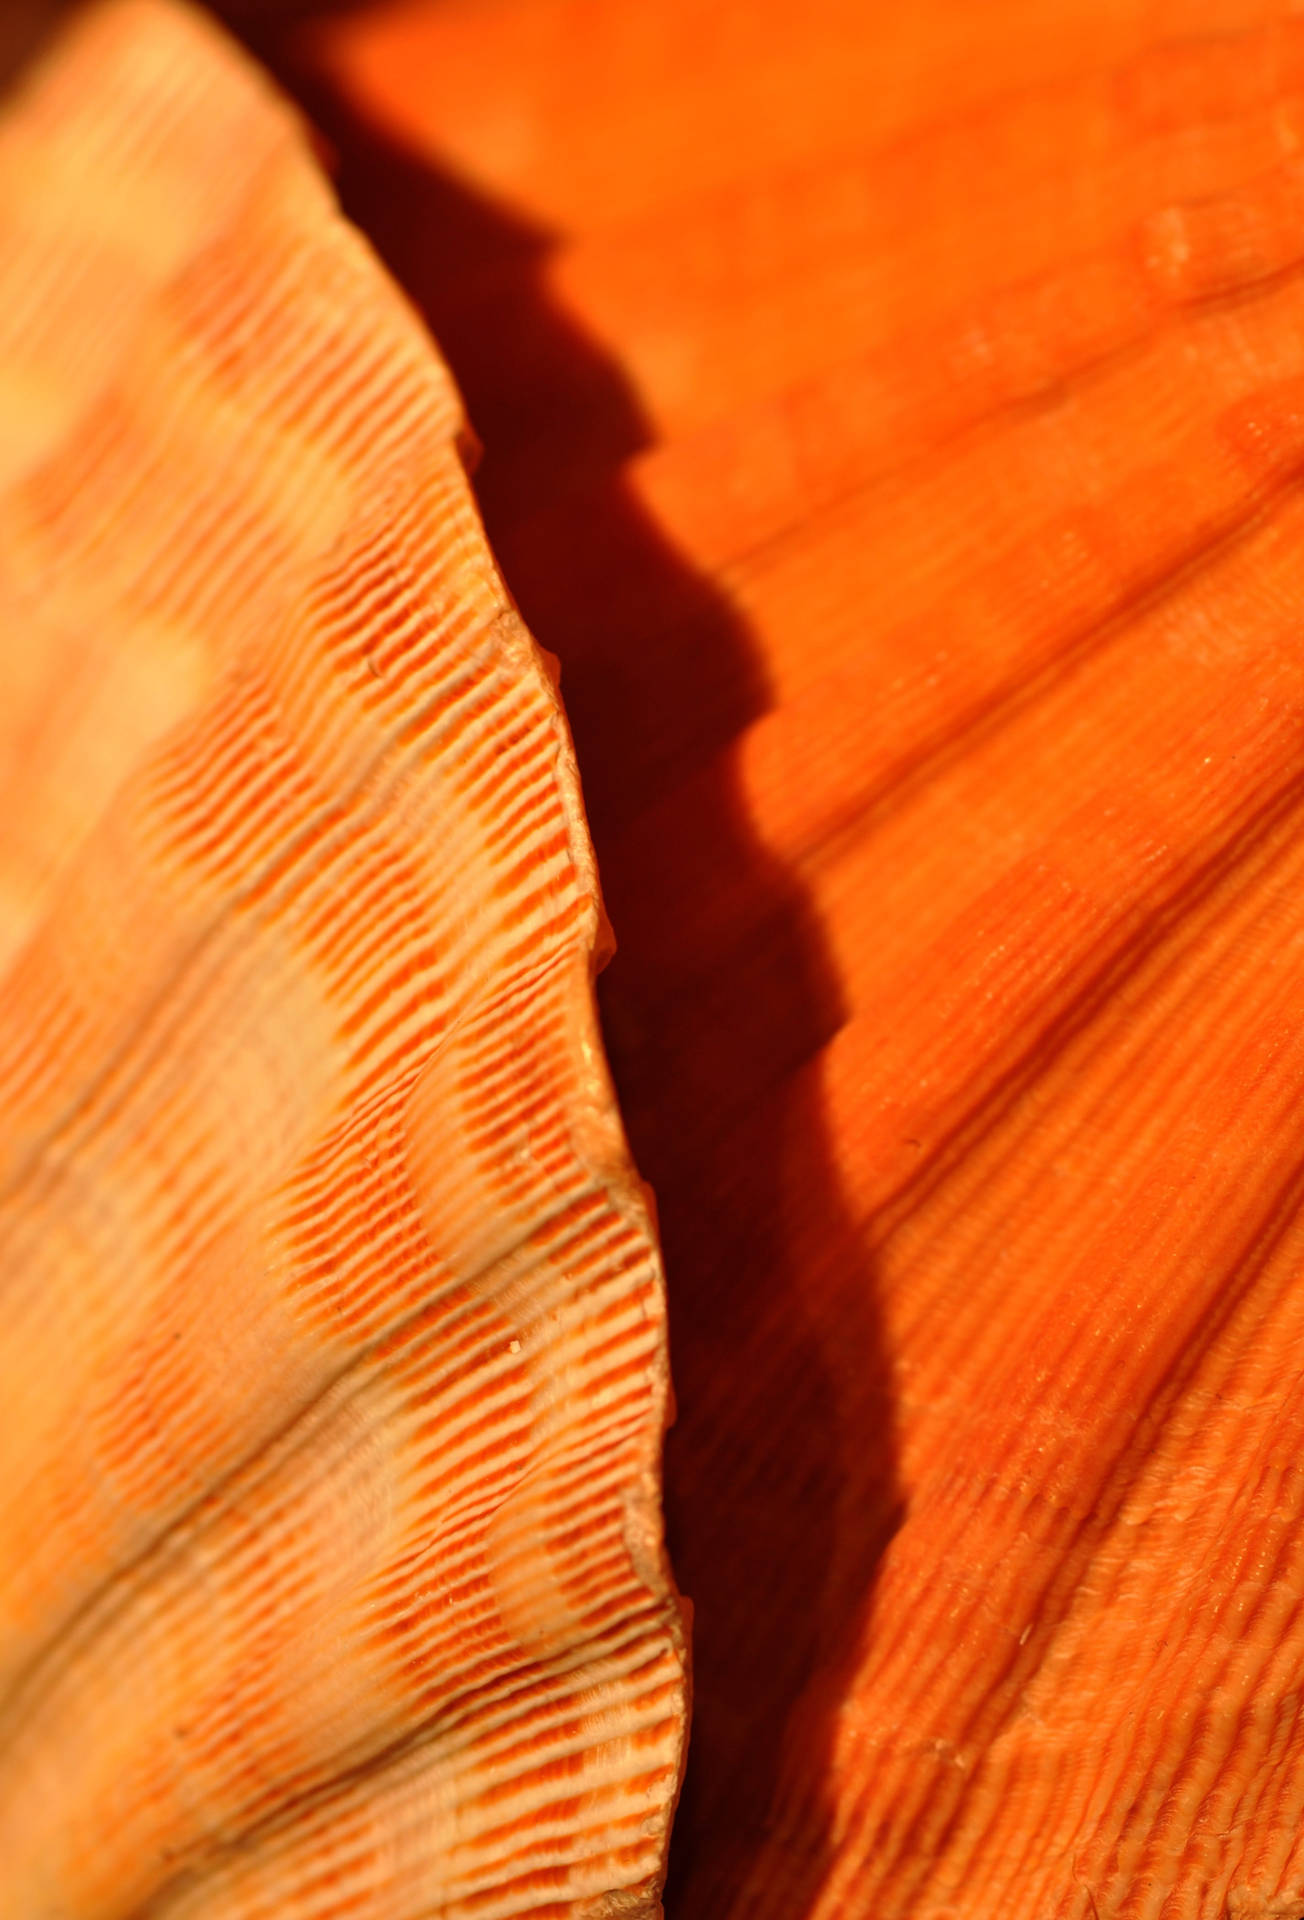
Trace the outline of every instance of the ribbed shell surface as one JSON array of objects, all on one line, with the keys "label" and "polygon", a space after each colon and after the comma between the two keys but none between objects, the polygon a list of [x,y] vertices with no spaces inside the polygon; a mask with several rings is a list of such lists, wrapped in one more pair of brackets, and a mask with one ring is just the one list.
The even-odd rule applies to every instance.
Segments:
[{"label": "ribbed shell surface", "polygon": [[294,117],[214,27],[163,0],[122,0],[82,19],[8,109],[0,135],[0,1804],[0,1912],[27,1920],[364,1920],[653,1912],[683,1740],[683,1642],[661,1550],[658,1481],[666,1383],[660,1271],[645,1198],[629,1164],[594,1025],[591,980],[601,912],[568,735],[552,683],[489,558],[458,453],[461,405],[422,328],[335,206]]},{"label": "ribbed shell surface", "polygon": [[[303,81],[342,157],[341,191],[429,315],[486,445],[477,483],[494,547],[533,631],[559,655],[618,952],[602,988],[627,1126],[662,1210],[679,1417],[667,1443],[667,1521],[677,1575],[694,1601],[694,1732],[665,1905],[676,1920],[1300,1920],[1304,1897],[1304,15],[1291,0],[396,0],[307,28]],[[478,249],[479,273],[446,271],[443,235]]]}]

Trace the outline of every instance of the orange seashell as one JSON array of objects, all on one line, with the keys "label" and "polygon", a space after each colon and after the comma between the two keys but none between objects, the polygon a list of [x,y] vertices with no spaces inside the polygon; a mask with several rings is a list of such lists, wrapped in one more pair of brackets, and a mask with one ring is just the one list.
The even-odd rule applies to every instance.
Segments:
[{"label": "orange seashell", "polygon": [[1299,1172],[1304,1063],[1300,656],[1304,21],[1274,0],[858,3],[407,0],[262,45],[297,86],[341,154],[341,189],[445,344],[486,451],[478,482],[494,547],[531,626],[560,657],[619,954],[604,986],[614,1064],[639,1162],[659,1192],[680,1418],[668,1444],[668,1515],[677,1574],[696,1603],[695,1728],[668,1906],[673,1915],[901,1920],[1201,1920],[1304,1912],[1304,1415]]},{"label": "orange seashell", "polygon": [[601,910],[569,739],[552,682],[489,557],[458,455],[462,407],[422,328],[334,207],[291,114],[210,23],[164,0],[116,0],[75,25],[0,127],[0,756],[6,792],[0,831],[0,1243],[0,1911],[13,1916],[371,1916],[635,1913],[654,1907],[683,1737],[683,1640],[661,1546],[658,1472],[666,1389],[659,1255],[605,1075],[590,985]]}]

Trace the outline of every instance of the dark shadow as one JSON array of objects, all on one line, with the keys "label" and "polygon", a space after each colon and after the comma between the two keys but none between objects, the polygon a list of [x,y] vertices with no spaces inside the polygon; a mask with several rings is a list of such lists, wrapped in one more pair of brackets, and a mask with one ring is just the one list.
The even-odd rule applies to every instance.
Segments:
[{"label": "dark shadow", "polygon": [[[483,451],[475,482],[491,542],[531,630],[558,657],[618,952],[601,984],[609,1052],[637,1163],[659,1198],[678,1415],[666,1452],[668,1535],[678,1581],[695,1606],[695,1716],[688,1772],[674,1837],[667,1909],[676,1920],[717,1920],[760,1852],[785,1764],[785,1732],[801,1699],[800,1775],[782,1784],[803,1809],[780,1910],[795,1920],[809,1908],[827,1869],[826,1765],[840,1670],[861,1643],[876,1563],[898,1517],[889,1390],[868,1259],[838,1192],[816,1086],[793,1071],[816,1055],[845,1017],[837,982],[802,885],[763,851],[737,794],[729,746],[770,701],[757,649],[718,591],[683,562],[633,497],[624,469],[650,432],[621,370],[554,301],[545,279],[551,237],[366,126],[321,82],[293,66],[274,33],[264,31],[255,48],[299,98],[338,154],[340,196],[427,320],[458,380]],[[722,887],[746,906],[721,929],[710,895]],[[716,927],[689,955],[668,930]],[[808,1225],[803,1255],[791,1225],[797,1196]],[[830,1277],[810,1285],[812,1237]],[[668,823],[665,836],[638,832],[651,817]]]},{"label": "dark shadow", "polygon": [[66,5],[66,0],[6,0],[0,0],[0,92],[7,91],[23,74],[31,62],[48,42]]}]

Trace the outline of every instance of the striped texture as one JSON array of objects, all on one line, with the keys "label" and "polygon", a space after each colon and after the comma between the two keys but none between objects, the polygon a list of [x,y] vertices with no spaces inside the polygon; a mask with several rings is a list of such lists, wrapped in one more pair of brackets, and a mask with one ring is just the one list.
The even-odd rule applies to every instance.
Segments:
[{"label": "striped texture", "polygon": [[0,1912],[29,1920],[597,1915],[654,1913],[685,1722],[682,1635],[660,1541],[659,1457],[667,1391],[659,1260],[606,1078],[590,988],[601,912],[569,738],[552,683],[490,560],[459,457],[460,403],[423,330],[331,202],[293,117],[211,25],[163,0],[119,0],[80,21],[0,128],[0,1183]]},{"label": "striped texture", "polygon": [[[1304,1908],[1304,17],[1278,0],[623,0],[398,0],[314,31],[346,196],[431,317],[487,447],[478,482],[494,547],[533,630],[559,653],[619,955],[603,983],[616,1075],[636,1152],[662,1207],[679,1420],[668,1441],[667,1514],[677,1574],[695,1603],[695,1720],[666,1911],[690,1920],[1299,1920]],[[477,270],[447,270],[440,242],[454,232]]]}]

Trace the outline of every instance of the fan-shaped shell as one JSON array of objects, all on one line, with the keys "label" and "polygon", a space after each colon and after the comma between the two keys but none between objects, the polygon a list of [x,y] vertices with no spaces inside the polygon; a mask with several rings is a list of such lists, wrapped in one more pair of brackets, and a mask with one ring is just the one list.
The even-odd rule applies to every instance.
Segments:
[{"label": "fan-shaped shell", "polygon": [[163,0],[122,0],[84,18],[6,114],[0,143],[0,1229],[0,1911],[72,1919],[578,1914],[653,1910],[683,1736],[683,1644],[660,1545],[658,1470],[666,1391],[659,1258],[607,1083],[590,991],[601,913],[570,744],[554,688],[490,561],[459,458],[461,405],[423,330],[331,202],[293,117],[211,25]]}]

